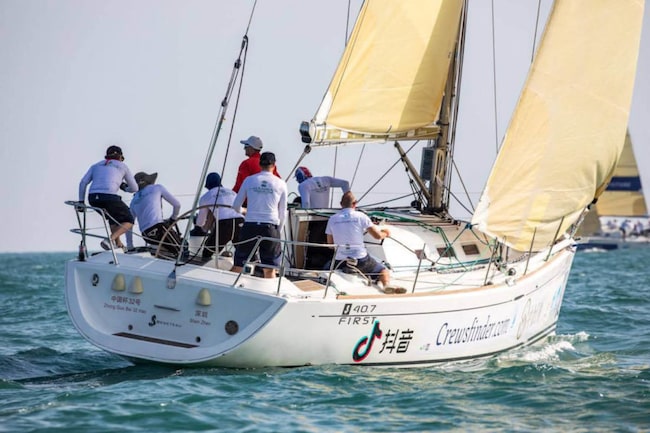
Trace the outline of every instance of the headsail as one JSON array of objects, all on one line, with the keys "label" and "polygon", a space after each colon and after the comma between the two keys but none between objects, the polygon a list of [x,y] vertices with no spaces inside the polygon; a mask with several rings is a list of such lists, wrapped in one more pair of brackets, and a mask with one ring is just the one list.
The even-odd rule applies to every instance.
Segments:
[{"label": "headsail", "polygon": [[627,133],[625,143],[621,156],[614,172],[613,176],[606,189],[600,197],[596,205],[596,210],[599,216],[623,216],[636,217],[649,215],[643,195],[640,176],[629,133]]},{"label": "headsail", "polygon": [[626,131],[636,69],[644,4],[643,0],[558,0],[552,9],[545,33],[498,156],[472,221],[482,231],[497,238],[517,250],[540,249],[553,242],[557,233],[563,234],[579,217],[585,207],[603,190],[613,171],[622,150]]},{"label": "headsail", "polygon": [[377,141],[391,139],[414,139],[427,138],[437,135],[439,130],[435,123],[438,116],[450,65],[459,30],[462,0],[411,0],[407,2],[391,0],[373,0],[365,2],[331,83],[316,115],[310,125],[310,136],[315,145],[322,144],[355,141]]}]

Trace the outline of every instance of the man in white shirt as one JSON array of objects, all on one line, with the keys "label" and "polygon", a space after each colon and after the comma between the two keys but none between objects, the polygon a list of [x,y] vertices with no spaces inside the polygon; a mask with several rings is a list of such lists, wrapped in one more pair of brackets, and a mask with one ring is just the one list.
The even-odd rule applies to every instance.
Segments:
[{"label": "man in white shirt", "polygon": [[298,167],[295,172],[295,177],[298,183],[298,189],[301,199],[301,207],[306,209],[313,208],[330,208],[330,191],[332,187],[340,187],[343,193],[350,191],[350,183],[346,180],[328,176],[321,176],[313,177],[310,171],[307,167]]},{"label": "man in white shirt", "polygon": [[[280,239],[282,228],[286,219],[287,197],[287,186],[285,182],[273,174],[275,167],[276,159],[274,154],[270,152],[263,152],[260,157],[260,163],[261,171],[246,178],[238,192],[233,204],[233,209],[237,212],[241,212],[243,203],[247,201],[248,206],[245,213],[245,221],[240,231],[240,238],[235,251],[233,271],[240,273],[245,262],[255,246],[257,236],[275,238]],[[258,252],[261,264],[266,265],[263,269],[265,279],[275,277],[275,267],[280,267],[282,248],[280,242],[262,241]]]},{"label": "man in white shirt", "polygon": [[89,204],[94,207],[102,209],[107,217],[111,232],[110,237],[101,242],[102,249],[109,250],[113,246],[124,248],[120,236],[132,228],[134,221],[128,206],[122,200],[118,193],[121,188],[127,192],[135,192],[139,190],[133,175],[124,161],[122,149],[118,146],[113,145],[108,147],[104,159],[92,165],[88,170],[79,183],[78,201],[84,204],[87,186],[90,184],[88,195]]},{"label": "man in white shirt", "polygon": [[[202,255],[204,259],[211,258],[215,251],[219,251],[227,245],[228,241],[236,242],[239,238],[240,227],[244,221],[243,215],[232,208],[236,193],[232,190],[223,186],[221,180],[221,176],[217,173],[213,172],[208,174],[206,178],[205,186],[208,190],[200,199],[199,204],[200,208],[196,221],[196,225],[201,227],[206,231],[210,231],[204,246]],[[218,243],[215,248],[218,232]]]},{"label": "man in white shirt", "polygon": [[[298,183],[298,191],[300,195],[300,207],[305,209],[316,208],[330,208],[331,187],[340,187],[343,193],[350,191],[350,183],[346,180],[328,176],[321,176],[313,177],[310,171],[307,167],[302,166],[297,168],[294,174],[295,178]],[[327,262],[331,259],[331,250],[326,247],[306,246],[305,267],[308,269],[320,269]],[[325,231],[327,221],[315,220],[309,222],[306,241],[312,243],[327,243]]]},{"label": "man in white shirt", "polygon": [[[180,203],[163,185],[155,184],[157,173],[148,174],[144,172],[139,172],[134,176],[140,190],[134,194],[130,207],[133,217],[137,219],[142,236],[147,243],[154,245],[162,244],[162,248],[175,256],[179,253],[181,241],[179,233],[175,230],[171,226],[177,218],[181,207]],[[163,216],[162,201],[167,201],[172,207],[172,213],[166,221]]]},{"label": "man in white shirt", "polygon": [[389,285],[390,274],[388,269],[368,254],[364,244],[364,233],[368,232],[374,239],[383,240],[391,234],[387,228],[380,228],[364,213],[356,210],[356,200],[352,192],[346,192],[341,199],[341,210],[329,218],[326,229],[328,243],[338,245],[335,259],[338,263],[334,266],[345,271],[348,266],[348,259],[357,259],[354,267],[377,282],[377,286],[386,293],[405,293],[405,289],[393,287]]}]

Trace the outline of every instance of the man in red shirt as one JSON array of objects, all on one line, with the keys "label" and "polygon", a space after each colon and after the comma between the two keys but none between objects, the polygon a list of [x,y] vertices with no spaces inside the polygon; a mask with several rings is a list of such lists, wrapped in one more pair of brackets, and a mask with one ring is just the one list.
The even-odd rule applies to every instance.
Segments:
[{"label": "man in red shirt", "polygon": [[[259,173],[262,170],[259,164],[260,158],[260,152],[263,146],[262,140],[256,136],[250,136],[248,139],[239,141],[244,145],[245,154],[248,158],[243,161],[239,166],[235,184],[232,191],[238,192],[245,178],[251,175]],[[280,176],[276,168],[274,166],[273,174],[278,177]]]}]

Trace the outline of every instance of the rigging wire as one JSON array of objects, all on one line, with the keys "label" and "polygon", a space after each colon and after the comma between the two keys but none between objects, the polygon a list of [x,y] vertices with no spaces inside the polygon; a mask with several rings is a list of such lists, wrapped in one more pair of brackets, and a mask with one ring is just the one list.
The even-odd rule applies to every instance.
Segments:
[{"label": "rigging wire", "polygon": [[[226,163],[231,145],[235,122],[237,116],[243,85],[248,48],[248,35],[252,22],[257,3],[257,0],[255,0],[249,16],[248,24],[247,24],[241,47],[243,51],[243,61],[241,61],[242,55],[242,50],[234,66],[241,65],[241,77],[239,81],[239,85],[235,102],[234,110],[230,128],[230,132],[228,138],[223,162],[221,172],[222,177],[224,176]],[[228,100],[232,94],[232,91],[228,97]],[[229,84],[229,90],[231,87]]]},{"label": "rigging wire", "polygon": [[[398,158],[369,188],[357,201],[360,202],[368,195],[377,184],[387,176],[390,172],[402,159]],[[419,142],[419,140],[417,140],[407,149],[405,153],[409,153]]]},{"label": "rigging wire", "polygon": [[[491,3],[492,49],[493,73],[494,118],[495,128],[494,126],[495,134],[495,140],[496,152],[499,153],[499,143],[498,122],[497,99],[497,86],[496,79],[497,75],[496,68],[496,57],[495,16],[494,0]],[[541,0],[538,0],[532,47],[531,52],[531,65],[534,59],[536,48],[537,38],[541,13]]]},{"label": "rigging wire", "polygon": [[541,4],[541,0],[538,0],[537,16],[536,17],[535,29],[533,39],[533,43],[531,55],[531,65],[533,61],[536,49],[536,45],[538,30],[540,15]]},{"label": "rigging wire", "polygon": [[347,45],[347,43],[349,35],[349,25],[350,21],[351,5],[351,1],[353,0],[348,0],[348,4],[346,21],[345,38],[345,45]]},{"label": "rigging wire", "polygon": [[[453,172],[452,168],[455,169],[457,175],[458,175],[466,195],[472,207],[472,203],[457,166],[455,164],[454,155],[457,125],[460,107],[462,85],[464,56],[468,14],[469,7],[467,1],[465,1],[462,16],[459,43],[457,57],[457,73],[454,91],[454,99],[453,114],[451,117],[454,126],[451,130],[448,149],[449,154],[447,168],[446,168],[448,175],[444,186],[445,188],[447,208],[449,210],[452,178]],[[458,197],[453,197],[459,202]],[[461,203],[464,208],[465,206]]]},{"label": "rigging wire", "polygon": [[[349,33],[349,29],[351,6],[351,1],[353,0],[348,0],[346,20],[346,24],[344,38],[344,47],[346,47],[348,43]],[[338,146],[334,150],[334,162],[332,172],[332,177],[336,177],[336,172],[338,161]],[[329,206],[333,208],[333,197],[334,196],[330,195],[330,201]],[[352,182],[350,182],[350,187],[352,187]],[[359,162],[358,160],[357,167],[358,167]],[[363,149],[362,152],[363,154]]]},{"label": "rigging wire", "polygon": [[497,75],[496,68],[496,48],[495,27],[494,4],[494,0],[492,0],[491,5],[491,15],[492,37],[492,52],[493,74],[493,93],[494,115],[495,146],[496,150],[497,155],[499,151],[499,142],[498,119],[497,94],[497,86],[496,79]]},{"label": "rigging wire", "polygon": [[454,160],[452,158],[452,164],[454,169],[458,175],[459,180],[463,189],[463,191],[469,202],[471,210],[464,205],[459,198],[454,195],[452,191],[448,188],[449,194],[455,198],[459,205],[463,207],[468,213],[473,214],[475,208],[469,192]]},{"label": "rigging wire", "polygon": [[[465,47],[465,42],[460,46],[459,59],[458,74],[456,92],[456,103],[454,116],[455,122],[457,121],[460,108],[460,103],[461,101],[460,94],[462,87],[463,68]],[[451,163],[453,168],[457,174],[465,195],[471,207],[471,211],[469,211],[465,205],[452,193],[451,188],[448,188],[448,193],[453,196],[460,205],[470,213],[473,213],[474,209],[475,209],[469,192],[466,186],[463,178],[460,174],[460,171],[453,157],[453,147],[452,150],[452,154]],[[467,6],[465,10],[466,11],[463,20],[463,26],[462,30],[463,34],[463,40],[465,40],[467,26],[468,12],[469,10]],[[455,145],[456,127],[452,131],[452,136],[451,143]],[[451,175],[449,181],[451,185]],[[453,170],[448,170],[452,173],[453,173]]]},{"label": "rigging wire", "polygon": [[[224,157],[221,171],[222,177],[225,172],[226,162],[228,160],[228,156],[232,141],[232,138],[236,121],[241,95],[243,84],[248,47],[248,39],[245,34],[246,42],[246,46],[244,50],[243,57],[243,62],[241,62],[241,77],[239,83],[237,94],[235,101],[234,109],[229,133]],[[241,45],[244,45],[243,41]],[[238,57],[238,61],[240,60]]]},{"label": "rigging wire", "polygon": [[392,198],[388,200],[385,200],[380,202],[376,202],[371,204],[365,204],[361,207],[363,208],[372,208],[377,207],[384,204],[401,200],[405,198],[409,197],[413,195],[413,193],[408,193],[401,196]]},{"label": "rigging wire", "polygon": [[[211,138],[210,144],[203,166],[195,194],[188,223],[185,228],[182,243],[186,246],[189,237],[191,224],[190,223],[197,210],[199,199],[203,185],[216,145],[217,140],[221,129],[225,121],[225,116],[237,79],[240,75],[240,68],[242,64],[242,57],[247,53],[248,41],[248,35],[256,7],[257,0],[255,0],[251,12],[244,36],[243,36],[238,57],[234,64],[230,79],[226,90],[226,94],[222,100],[217,119]],[[174,269],[168,278],[168,284],[175,284],[175,271],[176,267],[181,266],[184,253],[182,247],[177,256]],[[241,81],[238,96],[238,99],[241,91]],[[228,142],[227,149],[230,145]]]},{"label": "rigging wire", "polygon": [[363,155],[365,151],[366,145],[366,143],[363,143],[360,153],[359,157],[356,164],[352,179],[350,181],[350,188],[352,188],[352,186],[356,177],[360,164]]}]

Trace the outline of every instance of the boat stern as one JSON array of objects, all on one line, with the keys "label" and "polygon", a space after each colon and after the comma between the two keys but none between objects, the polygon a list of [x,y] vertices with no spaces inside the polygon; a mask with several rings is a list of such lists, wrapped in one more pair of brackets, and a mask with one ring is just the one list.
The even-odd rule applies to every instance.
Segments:
[{"label": "boat stern", "polygon": [[167,277],[174,269],[174,262],[139,256],[121,256],[119,265],[113,264],[111,255],[103,253],[86,261],[71,261],[66,264],[65,291],[67,309],[73,323],[82,336],[97,347],[130,359],[180,365],[200,364],[223,355],[254,335],[283,307],[285,301],[280,297],[233,288],[234,275],[220,270],[182,268],[178,270],[172,285]]}]

